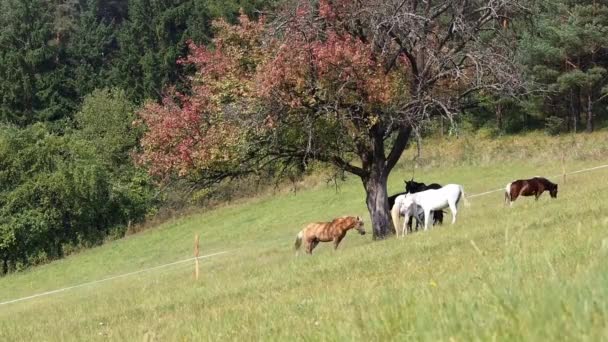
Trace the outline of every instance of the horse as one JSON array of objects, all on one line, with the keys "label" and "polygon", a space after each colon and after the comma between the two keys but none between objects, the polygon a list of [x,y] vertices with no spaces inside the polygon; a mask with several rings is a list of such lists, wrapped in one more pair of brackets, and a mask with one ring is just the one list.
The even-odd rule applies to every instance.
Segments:
[{"label": "horse", "polygon": [[427,185],[424,183],[415,182],[413,179],[409,181],[405,181],[404,180],[406,193],[415,193],[431,189],[439,189],[442,187],[440,184],[434,183]]},{"label": "horse", "polygon": [[388,197],[389,208],[392,208],[395,202],[395,200],[398,196],[407,194],[408,193],[414,193],[430,189],[437,189],[441,188],[441,185],[434,183],[427,185],[424,183],[420,183],[416,182],[412,180],[408,181],[404,180],[405,186],[405,192],[397,193]]},{"label": "horse", "polygon": [[[400,217],[405,217],[407,214],[408,216],[407,222],[409,222],[408,230],[412,231],[411,226],[411,220],[410,222],[412,216],[416,218],[416,229],[419,224],[424,224],[424,211],[421,207],[417,205],[413,205],[414,209],[408,212],[403,205],[405,198],[408,194],[404,193],[396,198],[395,202],[391,208],[391,215],[397,237],[398,237],[399,226],[399,221]],[[403,228],[405,228],[406,223]]]},{"label": "horse", "polygon": [[536,201],[544,191],[549,191],[551,198],[557,198],[558,185],[549,181],[545,178],[536,176],[530,179],[516,180],[507,184],[505,188],[505,206],[507,202],[511,205],[520,196],[535,196]]},{"label": "horse", "polygon": [[[405,196],[408,192],[401,192],[388,197],[389,208],[393,208],[396,199],[400,196]],[[423,212],[421,209],[416,212],[416,224],[415,228],[418,229],[418,226],[423,224]],[[436,224],[438,222],[442,223],[443,217],[443,212],[433,212],[434,218],[433,224]],[[410,220],[408,225],[408,229],[412,232],[412,221],[410,216]],[[394,228],[397,230],[397,227]]]},{"label": "horse", "polygon": [[345,216],[334,219],[330,222],[318,222],[309,224],[298,233],[295,242],[295,251],[299,250],[303,240],[306,244],[306,253],[311,254],[313,249],[317,246],[319,242],[334,242],[334,250],[337,249],[341,241],[345,236],[348,230],[353,229],[357,230],[361,235],[365,235],[364,223],[360,216]]},{"label": "horse", "polygon": [[[424,183],[415,182],[412,177],[412,180],[408,181],[404,181],[406,193],[416,193],[427,190],[435,189],[439,189],[442,187],[440,184],[434,183],[427,185]],[[443,224],[443,211],[433,211],[433,225],[438,224]],[[418,226],[418,221],[417,224]],[[410,227],[411,229],[411,224]]]},{"label": "horse", "polygon": [[[415,182],[412,177],[411,181],[404,180],[405,186],[405,192],[398,193],[388,197],[389,208],[393,208],[396,198],[402,195],[405,195],[409,193],[415,193],[431,189],[438,189],[442,187],[440,184],[434,183],[427,185],[424,183]],[[433,225],[439,224],[443,224],[443,211],[433,211]],[[416,229],[422,224],[423,220],[420,215],[424,214],[422,210],[418,210],[416,214]],[[412,232],[412,216],[410,216],[410,220],[408,224],[408,229]]]},{"label": "horse", "polygon": [[456,223],[457,208],[460,198],[464,199],[465,205],[469,205],[464,192],[462,185],[454,184],[449,184],[439,189],[433,189],[407,195],[397,198],[393,207],[391,213],[395,227],[397,228],[400,214],[406,217],[403,226],[402,235],[405,235],[408,221],[416,209],[416,205],[421,207],[424,213],[424,231],[428,230],[428,226],[430,219],[430,212],[440,210],[449,207],[452,214],[452,224]]}]

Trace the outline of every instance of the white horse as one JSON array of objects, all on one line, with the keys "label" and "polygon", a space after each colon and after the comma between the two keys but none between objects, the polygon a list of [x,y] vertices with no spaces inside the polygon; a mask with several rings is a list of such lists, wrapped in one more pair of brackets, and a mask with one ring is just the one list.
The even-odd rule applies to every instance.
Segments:
[{"label": "white horse", "polygon": [[407,224],[409,220],[409,216],[415,215],[416,208],[421,207],[424,213],[424,231],[428,230],[429,221],[432,219],[430,215],[431,211],[440,210],[449,207],[452,214],[452,224],[456,222],[457,208],[458,204],[461,198],[465,200],[465,206],[470,205],[466,199],[463,187],[457,184],[448,184],[439,189],[428,190],[412,194],[401,195],[395,200],[395,204],[391,210],[391,214],[396,231],[398,232],[398,221],[400,215],[405,216],[402,233],[404,236],[407,231]]},{"label": "white horse", "polygon": [[401,216],[407,216],[406,223],[405,221],[404,230],[409,220],[409,216],[413,216],[417,219],[416,229],[419,222],[421,225],[424,221],[424,210],[418,205],[414,204],[409,208],[405,209],[404,202],[407,194],[403,194],[405,195],[400,195],[395,198],[395,202],[392,208],[391,213],[392,218],[395,229],[396,235],[398,238],[399,226],[399,221]]}]

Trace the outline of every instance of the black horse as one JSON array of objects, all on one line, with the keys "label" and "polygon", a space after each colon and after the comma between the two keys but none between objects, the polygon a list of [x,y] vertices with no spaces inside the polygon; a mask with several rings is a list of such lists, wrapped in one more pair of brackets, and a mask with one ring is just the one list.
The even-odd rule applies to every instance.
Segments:
[{"label": "black horse", "polygon": [[406,193],[415,193],[427,190],[434,189],[439,189],[443,186],[441,185],[436,183],[432,183],[428,185],[424,183],[415,182],[413,179],[409,181],[405,181],[404,180]]},{"label": "black horse", "polygon": [[[394,204],[397,197],[408,193],[415,193],[427,190],[434,189],[439,189],[442,187],[440,184],[434,183],[427,185],[424,183],[415,182],[413,179],[409,181],[405,181],[405,192],[395,194],[389,197],[388,196],[389,208],[392,208]],[[433,225],[443,223],[443,211],[439,210],[440,211],[433,211]],[[412,222],[411,217],[408,224],[408,228],[411,232],[412,228]],[[421,225],[421,220],[418,216],[416,219],[416,229],[420,223]]]}]

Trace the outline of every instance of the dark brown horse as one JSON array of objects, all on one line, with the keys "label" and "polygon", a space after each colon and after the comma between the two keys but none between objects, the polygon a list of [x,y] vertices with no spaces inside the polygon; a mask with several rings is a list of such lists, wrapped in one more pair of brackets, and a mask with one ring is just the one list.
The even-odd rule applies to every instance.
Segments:
[{"label": "dark brown horse", "polygon": [[541,177],[533,177],[535,178],[514,181],[508,184],[505,189],[505,203],[509,202],[510,206],[519,196],[535,196],[536,201],[544,191],[549,191],[551,197],[556,199],[558,190],[558,185],[551,182],[545,178]]}]

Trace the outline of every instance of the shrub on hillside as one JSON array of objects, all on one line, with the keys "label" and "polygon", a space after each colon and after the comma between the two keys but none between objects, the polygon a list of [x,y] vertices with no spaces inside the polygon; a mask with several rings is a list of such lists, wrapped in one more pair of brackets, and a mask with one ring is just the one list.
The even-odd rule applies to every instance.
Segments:
[{"label": "shrub on hillside", "polygon": [[0,130],[0,274],[62,257],[74,250],[99,244],[110,234],[116,235],[117,229],[123,232],[129,221],[142,220],[151,204],[152,192],[145,175],[134,168],[128,169],[123,165],[120,172],[100,153],[102,139],[89,138],[85,139],[77,134],[56,135],[51,133],[43,124],[36,124],[25,129],[3,126]]}]

